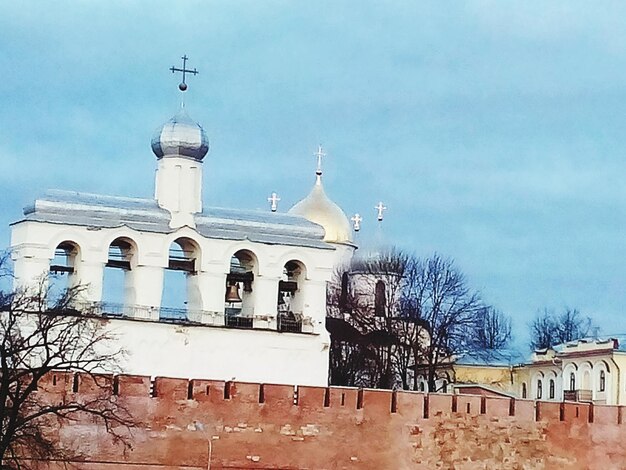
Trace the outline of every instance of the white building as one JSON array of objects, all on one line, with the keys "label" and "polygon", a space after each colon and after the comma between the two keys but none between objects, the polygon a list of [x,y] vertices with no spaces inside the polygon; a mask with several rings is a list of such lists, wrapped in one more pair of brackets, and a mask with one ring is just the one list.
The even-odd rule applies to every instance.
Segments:
[{"label": "white building", "polygon": [[[319,158],[313,191],[287,213],[202,207],[202,161],[208,151],[208,141],[202,128],[182,110],[156,132],[151,145],[157,161],[154,199],[142,199],[56,191],[50,191],[24,210],[24,217],[12,225],[11,244],[16,286],[27,288],[55,273],[64,276],[68,285],[85,285],[83,301],[109,320],[109,325],[129,354],[123,368],[125,373],[181,377],[205,377],[230,380],[313,385],[327,384],[329,336],[324,325],[326,310],[326,287],[335,266],[350,259],[355,248],[346,214],[324,194]],[[186,279],[184,308],[163,305],[163,292],[168,292],[165,272],[182,271]],[[123,302],[110,303],[103,300],[104,276],[113,269],[123,271]]]}]

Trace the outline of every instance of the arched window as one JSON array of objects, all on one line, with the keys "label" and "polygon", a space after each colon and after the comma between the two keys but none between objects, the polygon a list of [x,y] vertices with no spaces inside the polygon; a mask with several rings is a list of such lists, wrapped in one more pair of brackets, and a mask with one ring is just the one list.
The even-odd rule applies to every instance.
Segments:
[{"label": "arched window", "polygon": [[305,301],[304,297],[305,293],[303,288],[306,281],[306,270],[302,262],[291,260],[284,265],[282,278],[279,282],[279,287],[277,309],[278,331],[297,332],[302,332],[302,324]]},{"label": "arched window", "polygon": [[348,306],[348,299],[349,291],[348,293],[349,283],[349,276],[348,272],[343,272],[341,279],[341,289],[339,303],[339,308],[343,311],[347,310]]},{"label": "arched window", "polygon": [[442,385],[442,393],[447,393],[447,390],[448,384],[446,380],[443,380]]},{"label": "arched window", "polygon": [[254,280],[258,265],[256,256],[251,252],[247,250],[238,250],[231,258],[230,271],[226,278],[225,295],[225,303],[226,325],[231,327],[248,328],[253,328],[254,305],[255,301],[254,294]]},{"label": "arched window", "polygon": [[527,398],[527,388],[526,383],[522,383],[522,398]]},{"label": "arched window", "polygon": [[425,385],[423,381],[421,381],[419,386],[419,390],[420,392],[424,392],[425,390]]},{"label": "arched window", "polygon": [[162,303],[159,314],[161,320],[184,320],[190,318],[189,313],[193,312],[193,316],[201,310],[201,301],[197,271],[199,267],[200,250],[196,242],[188,238],[178,238],[169,246],[168,264],[164,273]]},{"label": "arched window", "polygon": [[575,373],[571,371],[570,376],[569,383],[569,387],[570,391],[574,391],[576,388],[576,384]]},{"label": "arched window", "polygon": [[385,316],[386,302],[386,288],[385,284],[382,280],[376,281],[375,292],[375,316]]},{"label": "arched window", "polygon": [[537,399],[541,399],[542,397],[542,381],[540,378],[537,382],[537,390],[536,397]]},{"label": "arched window", "polygon": [[600,392],[604,392],[606,387],[606,380],[605,371],[603,370],[600,371],[599,384],[599,390]]},{"label": "arched window", "polygon": [[133,267],[133,258],[135,253],[134,244],[130,240],[123,238],[116,238],[109,246],[107,262],[105,266],[104,273],[102,299],[102,312],[106,314],[120,315],[125,314],[131,314],[135,301],[134,283],[131,271]]},{"label": "arched window", "polygon": [[51,307],[65,303],[63,299],[67,297],[67,290],[79,284],[78,274],[79,276],[80,250],[78,245],[71,241],[64,241],[55,248],[54,257],[51,261],[49,269],[48,284],[48,302]]},{"label": "arched window", "polygon": [[554,379],[550,379],[549,384],[549,397],[550,399],[554,399],[555,397],[555,383]]}]

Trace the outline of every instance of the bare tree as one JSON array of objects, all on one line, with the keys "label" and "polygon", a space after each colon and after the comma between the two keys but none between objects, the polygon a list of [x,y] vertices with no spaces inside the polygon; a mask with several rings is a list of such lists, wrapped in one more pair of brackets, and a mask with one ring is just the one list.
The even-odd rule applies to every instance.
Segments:
[{"label": "bare tree", "polygon": [[[36,468],[36,463],[44,459],[72,460],[77,457],[68,449],[62,449],[51,431],[68,420],[87,415],[103,423],[109,432],[126,446],[125,434],[134,423],[129,413],[111,397],[110,388],[111,384],[102,373],[115,371],[123,352],[115,347],[114,340],[107,332],[104,320],[91,315],[87,309],[77,309],[82,291],[80,287],[69,288],[56,299],[51,299],[45,282],[41,282],[38,288],[2,293],[0,309],[0,469]],[[42,386],[50,375],[57,372],[78,373],[76,377],[92,382],[94,391],[86,395],[67,393],[60,399],[50,400]]]},{"label": "bare tree", "polygon": [[[331,367],[341,367],[341,370],[331,371],[331,384],[333,378],[358,377],[359,383],[346,383],[342,385],[361,385],[380,388],[400,387],[418,389],[417,374],[425,375],[429,384],[429,389],[434,391],[438,374],[456,355],[476,347],[477,330],[482,324],[481,315],[488,311],[481,303],[478,294],[467,287],[464,277],[454,266],[452,261],[436,255],[426,260],[420,260],[399,250],[392,249],[365,260],[358,260],[350,268],[351,283],[345,282],[346,275],[340,270],[330,288],[328,317],[333,317],[331,332]],[[348,329],[346,324],[358,332],[347,334]],[[358,360],[358,365],[349,361],[349,356]],[[341,348],[335,344],[341,338]]]},{"label": "bare tree", "polygon": [[429,340],[414,345],[420,350],[416,356],[416,371],[422,372],[427,382],[430,391],[437,391],[436,383],[440,370],[450,363],[455,356],[475,349],[476,345],[472,339],[480,325],[480,320],[485,310],[478,294],[467,286],[464,275],[455,267],[453,261],[435,254],[430,258],[418,261],[413,265],[416,272],[412,273],[409,297],[414,310],[418,312],[419,318],[427,323],[429,331]]},{"label": "bare tree", "polygon": [[539,312],[530,325],[530,333],[531,337],[530,346],[534,349],[543,349],[567,342],[587,336],[593,327],[592,319],[588,316],[583,316],[577,309],[573,309],[566,307],[560,314],[556,314],[553,310],[545,309]]},{"label": "bare tree", "polygon": [[511,319],[498,310],[490,306],[486,306],[482,314],[478,318],[478,323],[475,340],[477,349],[482,350],[495,350],[504,348],[508,345],[512,338],[511,331]]}]

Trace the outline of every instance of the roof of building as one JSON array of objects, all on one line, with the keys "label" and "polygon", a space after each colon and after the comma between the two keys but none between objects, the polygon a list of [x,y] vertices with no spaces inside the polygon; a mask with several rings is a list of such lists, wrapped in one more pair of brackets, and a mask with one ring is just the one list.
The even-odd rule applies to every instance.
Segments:
[{"label": "roof of building", "polygon": [[[31,221],[96,228],[113,228],[125,226],[138,231],[158,233],[171,233],[176,230],[169,227],[170,217],[169,212],[159,207],[156,201],[152,199],[121,197],[56,190],[49,190],[32,204],[24,209],[24,217],[13,224],[25,221]],[[234,240],[247,240],[260,243],[299,246],[333,250],[331,245],[324,242],[324,228],[299,216],[280,213],[210,207],[204,209],[202,213],[195,215],[196,231],[207,238]]]},{"label": "roof of building", "polygon": [[615,334],[611,335],[598,337],[587,337],[581,338],[554,346],[552,349],[558,353],[567,353],[576,350],[585,350],[608,349],[624,352],[626,352],[626,334]]},{"label": "roof of building", "polygon": [[482,366],[505,367],[517,365],[525,362],[527,358],[525,354],[515,349],[500,349],[496,350],[486,350],[473,352],[464,354],[454,362],[459,365],[478,366]]}]

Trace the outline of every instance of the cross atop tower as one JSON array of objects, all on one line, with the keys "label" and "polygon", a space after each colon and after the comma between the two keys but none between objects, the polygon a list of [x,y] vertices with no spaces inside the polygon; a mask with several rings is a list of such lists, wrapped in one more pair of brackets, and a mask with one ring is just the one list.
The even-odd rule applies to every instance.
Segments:
[{"label": "cross atop tower", "polygon": [[353,222],[353,228],[355,232],[358,232],[359,231],[361,226],[360,225],[363,219],[362,218],[357,212],[350,220]]},{"label": "cross atop tower", "polygon": [[277,204],[281,199],[277,194],[276,192],[272,192],[270,197],[266,200],[271,203],[270,204],[271,209],[272,213],[277,211]]},{"label": "cross atop tower", "polygon": [[385,206],[384,205],[382,201],[380,202],[375,207],[375,208],[377,211],[377,219],[379,222],[383,220],[383,214],[386,209],[387,211],[387,207]]},{"label": "cross atop tower", "polygon": [[186,68],[186,63],[189,58],[185,55],[181,57],[183,64],[182,68],[177,68],[173,66],[169,69],[173,73],[178,72],[182,72],[182,81],[179,85],[179,89],[183,92],[187,90],[188,87],[186,83],[186,75],[187,73],[195,75],[199,73],[195,68],[192,70]]},{"label": "cross atop tower", "polygon": [[322,173],[321,166],[323,157],[327,156],[327,154],[323,152],[323,150],[321,144],[320,144],[316,153],[313,154],[317,157],[317,166],[316,173],[319,177]]}]

